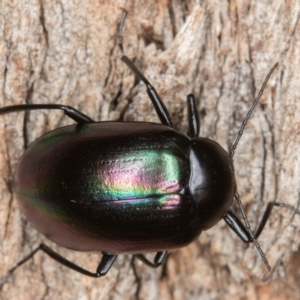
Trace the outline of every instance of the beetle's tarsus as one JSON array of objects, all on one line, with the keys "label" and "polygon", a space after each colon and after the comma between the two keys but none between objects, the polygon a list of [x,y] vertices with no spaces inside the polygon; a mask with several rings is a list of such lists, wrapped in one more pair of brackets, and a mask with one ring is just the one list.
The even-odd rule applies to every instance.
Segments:
[{"label": "beetle's tarsus", "polygon": [[123,46],[123,39],[122,32],[126,18],[127,14],[127,11],[123,10],[123,12],[121,20],[118,27],[118,43],[121,53],[122,57],[125,56],[125,52]]},{"label": "beetle's tarsus", "polygon": [[118,43],[121,53],[121,60],[130,68],[132,72],[136,74],[140,80],[142,80],[144,84],[145,84],[147,89],[147,93],[152,103],[161,122],[165,125],[173,128],[173,125],[169,114],[167,109],[155,89],[146,78],[138,69],[134,64],[125,54],[124,48],[123,45],[123,39],[122,32],[124,25],[127,13],[126,11],[123,11],[122,18],[118,28]]},{"label": "beetle's tarsus", "polygon": [[166,257],[168,252],[166,251],[159,251],[158,253],[157,251],[155,258],[154,257],[154,262],[152,262],[146,258],[143,254],[136,254],[135,256],[144,263],[148,266],[152,268],[156,268],[162,265]]},{"label": "beetle's tarsus", "polygon": [[95,121],[86,115],[82,113],[76,109],[70,106],[68,106],[57,104],[24,104],[20,105],[7,106],[0,108],[0,115],[16,112],[47,109],[52,109],[63,110],[65,114],[76,122],[80,124],[83,123],[91,123],[95,122]]},{"label": "beetle's tarsus", "polygon": [[12,268],[7,272],[6,276],[1,279],[0,282],[0,290],[2,289],[4,285],[10,277],[11,277],[15,270],[21,266],[33,257],[40,248],[41,247],[36,247],[31,253],[26,256],[20,261]]}]

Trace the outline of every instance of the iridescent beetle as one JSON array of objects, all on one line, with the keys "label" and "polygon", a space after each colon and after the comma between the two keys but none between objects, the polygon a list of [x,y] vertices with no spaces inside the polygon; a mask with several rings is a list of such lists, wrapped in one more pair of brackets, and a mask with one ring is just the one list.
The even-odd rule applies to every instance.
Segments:
[{"label": "iridescent beetle", "polygon": [[[122,41],[122,31],[127,13],[123,12],[122,19],[120,23],[118,39],[123,61],[145,84],[150,98],[162,124],[139,122],[97,122],[72,107],[53,104],[35,104],[8,106],[0,109],[0,114],[39,109],[60,109],[78,124],[57,129],[47,133],[32,143],[20,159],[15,172],[14,181],[14,192],[19,202],[22,212],[38,231],[57,244],[73,250],[102,252],[103,256],[94,274],[65,259],[43,243],[9,271],[7,278],[17,268],[41,250],[60,263],[83,274],[94,277],[100,277],[107,273],[119,253],[132,253],[151,268],[161,266],[169,250],[186,246],[198,237],[202,231],[210,228],[223,219],[236,234],[246,243],[255,243],[268,269],[269,265],[256,240],[263,229],[274,205],[290,208],[299,214],[299,211],[282,203],[269,203],[256,233],[252,233],[243,210],[242,212],[246,227],[242,223],[229,208],[236,198],[242,210],[240,199],[236,189],[232,157],[245,126],[277,64],[270,71],[256,99],[246,117],[229,154],[216,142],[206,138],[198,138],[199,124],[194,95],[187,96],[189,127],[188,135],[182,134],[174,129],[168,112],[155,89],[124,53]],[[149,252],[156,252],[154,262],[149,261],[143,254]]]}]

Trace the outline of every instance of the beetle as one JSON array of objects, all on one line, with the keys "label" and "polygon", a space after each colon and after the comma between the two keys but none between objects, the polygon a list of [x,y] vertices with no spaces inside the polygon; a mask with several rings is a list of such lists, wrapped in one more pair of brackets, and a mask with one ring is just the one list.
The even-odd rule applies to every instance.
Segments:
[{"label": "beetle", "polygon": [[[103,256],[95,272],[91,272],[69,261],[42,243],[7,273],[10,275],[21,265],[30,259],[40,250],[61,264],[87,276],[98,277],[106,275],[119,253],[131,253],[147,265],[156,268],[163,263],[168,251],[186,246],[200,236],[201,232],[212,227],[222,219],[246,243],[255,243],[268,269],[270,268],[266,258],[256,240],[262,231],[274,206],[282,206],[300,212],[286,204],[275,202],[269,203],[255,234],[251,231],[237,191],[232,157],[248,120],[260,98],[267,82],[277,65],[272,68],[266,78],[259,93],[245,119],[229,154],[215,141],[199,136],[199,125],[195,97],[191,94],[187,96],[189,129],[187,135],[175,130],[167,109],[155,89],[127,56],[123,48],[122,32],[127,14],[124,10],[118,31],[118,42],[121,53],[121,59],[146,86],[148,95],[162,124],[142,122],[96,122],[86,115],[72,107],[54,104],[31,104],[7,106],[0,109],[0,114],[43,109],[60,109],[77,124],[56,129],[45,134],[32,143],[26,150],[18,162],[14,177],[13,189],[23,214],[36,229],[50,240],[66,248],[77,251],[88,251],[101,252]],[[235,198],[239,202],[245,224],[230,210]],[[157,252],[153,262],[144,256],[148,252]]]}]

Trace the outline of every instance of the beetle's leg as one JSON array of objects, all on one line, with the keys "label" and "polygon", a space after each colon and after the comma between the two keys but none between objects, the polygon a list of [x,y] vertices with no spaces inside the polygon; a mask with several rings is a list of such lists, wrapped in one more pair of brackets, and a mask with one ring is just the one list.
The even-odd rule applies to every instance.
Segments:
[{"label": "beetle's leg", "polygon": [[152,102],[157,114],[159,118],[162,123],[163,124],[170,127],[173,127],[170,116],[163,102],[160,98],[156,90],[155,89],[145,77],[137,68],[134,64],[125,54],[123,44],[122,30],[123,28],[127,13],[126,11],[123,11],[121,22],[120,22],[118,30],[118,41],[119,47],[121,51],[121,59],[131,70],[134,73],[139,77],[139,79],[143,81],[146,86],[147,90],[147,93]]},{"label": "beetle's leg", "polygon": [[0,115],[14,112],[25,111],[35,110],[46,109],[59,109],[64,111],[65,115],[66,115],[78,123],[90,123],[95,122],[94,120],[72,107],[58,104],[25,104],[23,105],[18,105],[8,106],[0,108]]},{"label": "beetle's leg", "polygon": [[300,215],[300,210],[290,205],[284,203],[276,202],[271,202],[269,203],[268,203],[262,218],[259,224],[255,233],[255,238],[259,237],[259,236],[262,232],[271,214],[271,212],[274,206],[281,207],[283,207],[291,210],[295,213]]},{"label": "beetle's leg", "polygon": [[97,268],[95,274],[87,270],[82,268],[66,259],[60,255],[44,244],[42,243],[28,255],[24,259],[17,263],[17,265],[8,271],[7,275],[0,281],[0,290],[7,280],[13,273],[16,269],[25,263],[29,260],[40,250],[44,252],[52,258],[61,264],[82,274],[92,277],[98,277],[106,275],[115,260],[117,255],[112,254],[104,252],[101,260]]},{"label": "beetle's leg", "polygon": [[[223,218],[224,220],[227,224],[241,239],[243,241],[246,243],[254,242],[253,241],[248,231],[245,227],[241,221],[233,212],[229,210],[224,216]],[[287,204],[276,202],[272,202],[268,203],[261,220],[258,225],[257,229],[254,235],[255,238],[258,238],[262,232],[271,214],[272,210],[274,206],[287,208],[291,210],[295,213],[300,215],[300,210],[297,209]]]},{"label": "beetle's leg", "polygon": [[250,243],[252,240],[250,235],[248,231],[245,227],[241,220],[230,210],[222,217],[227,224],[235,233],[242,241],[246,243]]},{"label": "beetle's leg", "polygon": [[66,259],[60,255],[44,244],[41,244],[38,248],[38,250],[42,250],[52,258],[63,265],[78,272],[91,277],[98,277],[106,275],[108,271],[112,265],[117,256],[112,254],[104,253],[95,273],[93,273],[89,271],[82,268]]},{"label": "beetle's leg", "polygon": [[135,255],[135,256],[148,266],[152,268],[156,268],[162,265],[167,255],[167,251],[159,251],[161,252],[157,252],[155,258],[154,257],[154,262],[149,261],[143,254],[139,254]]},{"label": "beetle's leg", "polygon": [[188,111],[188,121],[189,123],[188,136],[192,138],[197,137],[198,137],[199,133],[200,125],[195,98],[193,94],[189,94],[187,97]]}]

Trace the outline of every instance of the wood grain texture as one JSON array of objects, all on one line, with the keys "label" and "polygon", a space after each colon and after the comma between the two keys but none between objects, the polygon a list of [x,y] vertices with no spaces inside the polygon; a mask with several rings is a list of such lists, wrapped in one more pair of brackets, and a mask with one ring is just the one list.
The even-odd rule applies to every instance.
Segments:
[{"label": "wood grain texture", "polygon": [[[144,73],[160,94],[169,110],[176,128],[184,133],[187,129],[186,94],[193,92],[198,100],[201,120],[201,135],[217,140],[225,149],[230,149],[243,120],[268,71],[278,61],[279,66],[272,77],[245,131],[234,157],[238,188],[252,228],[256,227],[268,202],[277,201],[298,207],[300,199],[300,158],[298,152],[300,141],[300,23],[300,4],[298,0],[282,1],[249,1],[164,1],[81,1],[45,0],[33,1],[1,0],[0,5],[0,106],[27,103],[57,103],[73,106],[96,120],[119,120],[158,121],[144,87],[121,61],[116,38],[122,7],[129,11],[124,31],[124,42],[126,53]],[[187,247],[169,254],[165,267],[153,270],[136,261],[134,273],[131,257],[120,255],[107,276],[99,279],[89,278],[59,265],[41,252],[9,277],[0,292],[0,299],[144,299],[299,299],[300,234],[300,217],[283,208],[276,208],[259,240],[273,270],[268,274],[254,246],[244,245],[228,228],[223,221],[202,235],[198,240]],[[36,232],[21,214],[12,192],[12,174],[18,159],[28,144],[45,132],[73,122],[60,112],[42,110],[38,112],[9,114],[0,117],[0,168],[2,177],[0,181],[0,278],[4,278],[8,270],[42,241],[69,259],[94,272],[99,260],[99,255],[73,252],[54,245]]]}]

